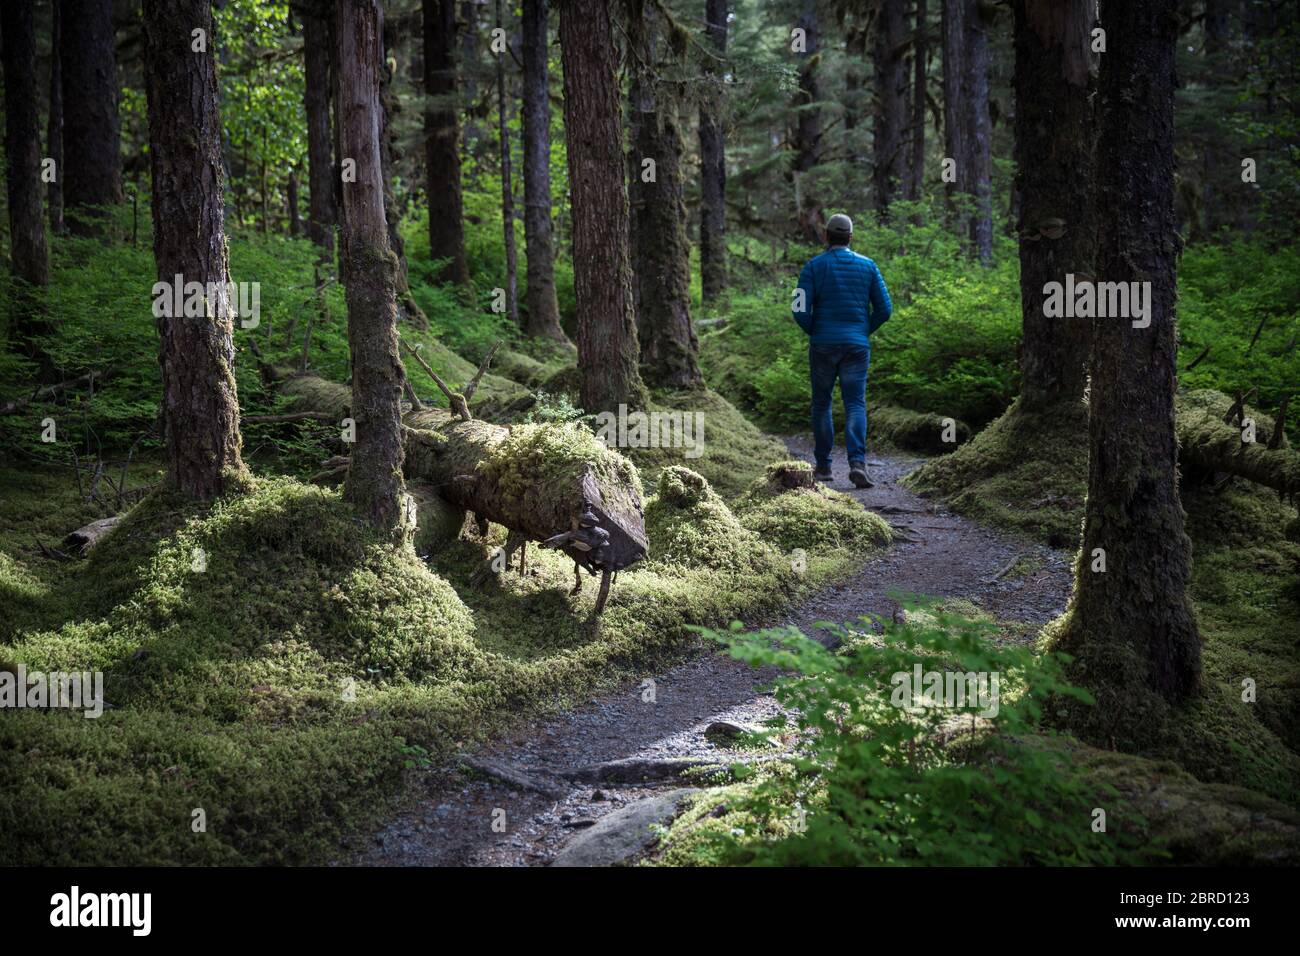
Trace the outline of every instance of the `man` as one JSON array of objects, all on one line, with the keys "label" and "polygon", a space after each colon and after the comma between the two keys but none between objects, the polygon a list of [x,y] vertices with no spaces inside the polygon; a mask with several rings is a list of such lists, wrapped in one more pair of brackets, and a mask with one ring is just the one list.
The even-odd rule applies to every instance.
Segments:
[{"label": "man", "polygon": [[833,389],[838,378],[846,417],[845,443],[849,464],[849,478],[857,488],[872,488],[865,465],[867,425],[865,393],[870,354],[869,337],[892,315],[892,303],[880,271],[873,261],[850,250],[853,226],[850,217],[836,213],[826,225],[827,251],[809,261],[802,269],[793,304],[793,318],[808,336],[816,478],[831,481],[831,455],[834,442],[834,428],[831,408]]}]

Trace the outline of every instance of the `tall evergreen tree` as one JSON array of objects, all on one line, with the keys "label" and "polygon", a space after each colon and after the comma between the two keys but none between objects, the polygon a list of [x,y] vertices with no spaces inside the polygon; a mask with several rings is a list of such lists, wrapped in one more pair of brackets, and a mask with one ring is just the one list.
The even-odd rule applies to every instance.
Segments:
[{"label": "tall evergreen tree", "polygon": [[524,210],[526,277],[524,332],[529,337],[549,338],[568,343],[560,324],[554,274],[555,253],[551,212],[550,153],[550,120],[548,60],[547,0],[522,0],[523,110],[522,114]]},{"label": "tall evergreen tree", "polygon": [[338,117],[344,157],[355,162],[355,180],[343,180],[341,238],[349,268],[347,277],[348,335],[352,366],[351,415],[355,423],[355,435],[343,495],[377,529],[400,539],[407,527],[402,469],[404,454],[400,402],[406,376],[398,353],[396,282],[397,261],[390,247],[385,211],[380,139],[381,122],[380,73],[384,68],[382,54],[382,11],[377,0],[339,0],[336,15]]},{"label": "tall evergreen tree", "polygon": [[[224,229],[224,187],[211,0],[143,0],[145,83],[148,109],[155,257],[159,281],[170,288],[179,274],[183,283],[199,283],[207,290],[206,315],[160,315],[154,307],[161,341],[160,358],[163,385],[162,418],[169,485],[199,501],[217,497],[242,470],[238,399],[232,365],[234,308],[229,293],[228,257]],[[192,30],[204,30],[205,50],[194,51]]]},{"label": "tall evergreen tree", "polygon": [[1074,657],[1072,671],[1099,698],[1086,719],[1087,735],[1124,748],[1155,732],[1161,704],[1180,702],[1198,690],[1201,666],[1200,639],[1188,593],[1191,551],[1178,490],[1174,406],[1176,383],[1176,272],[1180,243],[1174,211],[1173,107],[1178,0],[1150,0],[1139,5],[1122,0],[1102,0],[1101,13],[1108,44],[1100,68],[1100,130],[1097,165],[1098,203],[1102,211],[1098,275],[1104,282],[1149,282],[1149,327],[1138,328],[1121,316],[1093,321],[1090,402],[1089,480],[1082,550],[1070,617],[1053,643]]},{"label": "tall evergreen tree", "polygon": [[61,0],[60,26],[62,95],[64,119],[63,141],[64,163],[64,211],[81,215],[69,217],[72,232],[83,235],[96,233],[99,226],[83,217],[122,200],[118,87],[112,0]]},{"label": "tall evergreen tree", "polygon": [[727,285],[725,138],[723,124],[725,101],[723,78],[728,32],[728,0],[705,0],[705,23],[706,47],[718,60],[705,57],[703,74],[703,89],[700,100],[698,130],[700,149],[700,261],[703,301],[707,304],[718,299]]},{"label": "tall evergreen tree", "polygon": [[907,75],[905,67],[906,15],[904,0],[881,0],[876,13],[874,53],[873,59],[875,98],[873,149],[873,181],[874,205],[878,215],[885,218],[905,174],[904,131],[906,120]]},{"label": "tall evergreen tree", "polygon": [[15,279],[10,307],[10,336],[25,354],[39,362],[43,377],[53,371],[47,355],[35,340],[49,331],[44,299],[50,276],[43,210],[36,63],[36,41],[32,6],[25,3],[9,3],[0,8],[0,21],[5,97],[5,153],[8,194],[12,272]]},{"label": "tall evergreen tree", "polygon": [[573,251],[582,406],[589,412],[612,410],[622,403],[634,408],[644,408],[647,396],[638,369],[639,348],[633,304],[628,232],[629,215],[624,175],[623,135],[616,72],[617,52],[609,7],[605,0],[562,0],[560,7],[560,35],[564,76],[564,110],[573,224]]},{"label": "tall evergreen tree", "polygon": [[425,92],[428,102],[424,123],[426,162],[426,191],[429,213],[428,225],[431,257],[446,261],[439,274],[439,280],[465,285],[470,281],[464,246],[460,150],[460,130],[457,73],[454,51],[456,24],[454,0],[423,0],[423,31],[425,74]]},{"label": "tall evergreen tree", "polygon": [[308,150],[309,217],[307,233],[310,239],[333,257],[334,243],[334,230],[337,220],[335,201],[335,172],[333,160],[333,138],[330,115],[330,92],[332,85],[330,66],[331,53],[329,20],[333,13],[322,0],[311,0],[302,10],[305,67],[304,84],[304,101]]}]

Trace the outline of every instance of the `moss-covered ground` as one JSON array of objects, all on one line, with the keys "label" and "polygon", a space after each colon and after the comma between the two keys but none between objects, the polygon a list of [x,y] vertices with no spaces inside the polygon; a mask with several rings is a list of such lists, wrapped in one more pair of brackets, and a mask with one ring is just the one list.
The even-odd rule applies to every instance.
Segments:
[{"label": "moss-covered ground", "polygon": [[[554,707],[612,681],[666,664],[696,645],[688,627],[769,616],[847,567],[851,556],[838,530],[813,536],[802,563],[756,537],[699,474],[669,466],[646,504],[651,560],[620,573],[602,619],[591,620],[595,580],[573,599],[571,561],[530,547],[527,576],[511,570],[471,584],[505,534],[494,525],[485,541],[469,530],[422,561],[413,550],[392,550],[372,540],[337,492],[286,478],[261,478],[207,507],[156,492],[146,498],[83,560],[61,562],[42,555],[31,535],[51,544],[98,513],[85,505],[69,475],[38,467],[0,471],[0,663],[36,670],[102,670],[109,709],[95,720],[64,710],[16,709],[0,717],[0,862],[10,864],[300,863],[328,859],[343,836],[383,814],[407,766],[450,754],[527,711]],[[827,498],[824,516],[808,511],[807,520],[840,527],[838,504]],[[138,482],[157,480],[157,468],[137,466]]]}]

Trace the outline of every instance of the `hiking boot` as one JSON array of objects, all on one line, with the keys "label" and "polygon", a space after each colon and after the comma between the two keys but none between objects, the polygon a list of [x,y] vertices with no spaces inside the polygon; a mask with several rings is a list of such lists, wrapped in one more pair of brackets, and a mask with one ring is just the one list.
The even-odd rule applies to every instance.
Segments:
[{"label": "hiking boot", "polygon": [[849,479],[856,488],[863,489],[868,489],[874,487],[867,474],[864,462],[850,462]]},{"label": "hiking boot", "polygon": [[833,481],[833,475],[829,467],[825,468],[818,467],[814,469],[814,477],[818,480],[828,482]]}]

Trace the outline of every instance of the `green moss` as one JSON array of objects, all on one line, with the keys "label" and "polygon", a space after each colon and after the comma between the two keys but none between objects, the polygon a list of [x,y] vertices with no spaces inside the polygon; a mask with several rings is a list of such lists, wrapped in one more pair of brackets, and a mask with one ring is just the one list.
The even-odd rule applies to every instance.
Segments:
[{"label": "green moss", "polygon": [[713,391],[703,389],[691,391],[655,391],[649,410],[701,413],[703,426],[703,441],[697,449],[673,448],[631,448],[624,451],[653,482],[660,470],[675,465],[686,467],[704,476],[723,499],[733,500],[762,472],[766,462],[786,457],[787,453],[781,441],[761,432],[724,398]]},{"label": "green moss", "polygon": [[656,495],[646,506],[646,522],[650,545],[650,563],[657,568],[678,567],[682,568],[705,567],[738,575],[774,571],[782,562],[770,546],[752,532],[746,529],[701,475],[679,466],[670,466],[660,473]]},{"label": "green moss", "polygon": [[1064,547],[1076,543],[1082,523],[1087,477],[1087,406],[1062,404],[1040,414],[1025,412],[1018,400],[998,419],[951,454],[928,461],[905,480],[913,488],[942,495],[954,511]]},{"label": "green moss", "polygon": [[965,422],[930,413],[924,413],[889,405],[874,405],[869,408],[869,428],[872,441],[905,450],[933,454],[945,454],[953,451],[970,440],[972,430]]},{"label": "green moss", "polygon": [[[737,506],[742,526],[785,551],[803,550],[848,549],[862,556],[890,542],[892,538],[888,523],[877,515],[865,509],[849,496],[823,487],[812,479],[811,466],[803,462],[781,462],[769,466],[766,475],[755,480]],[[790,488],[785,485],[796,480],[803,486]]]}]

